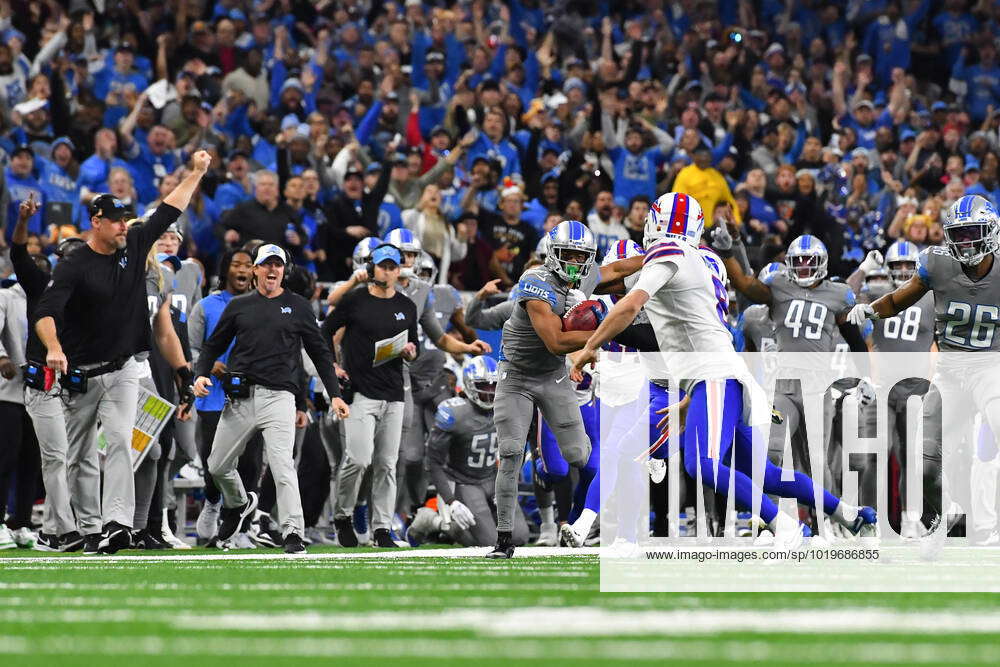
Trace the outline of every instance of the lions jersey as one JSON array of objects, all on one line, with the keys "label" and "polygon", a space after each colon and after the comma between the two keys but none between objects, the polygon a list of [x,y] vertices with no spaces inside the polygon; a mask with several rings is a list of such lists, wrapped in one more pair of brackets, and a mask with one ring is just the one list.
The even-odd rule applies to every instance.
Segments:
[{"label": "lions jersey", "polygon": [[834,352],[837,329],[836,316],[856,304],[855,294],[847,284],[825,280],[815,287],[809,288],[798,285],[785,275],[774,275],[770,287],[772,298],[770,309],[771,318],[775,326],[778,350],[782,352]]},{"label": "lions jersey", "polygon": [[[543,266],[533,268],[523,274],[517,288],[516,304],[510,317],[503,326],[500,359],[532,375],[555,371],[564,366],[564,357],[550,353],[532,325],[526,306],[527,301],[536,300],[546,302],[556,316],[561,318],[566,312],[566,298],[572,286],[562,280],[548,268]],[[594,265],[578,287],[586,299],[590,297],[600,281],[600,268]]]},{"label": "lions jersey", "polygon": [[1000,349],[1000,336],[996,335],[996,327],[1000,322],[1000,256],[994,254],[993,266],[988,274],[978,281],[974,281],[965,274],[960,263],[944,247],[932,247],[920,252],[917,271],[919,278],[934,294],[937,343],[942,350],[963,351],[995,351]]},{"label": "lions jersey", "polygon": [[180,269],[175,273],[171,298],[171,304],[187,317],[196,302],[201,299],[204,277],[200,265],[192,259],[185,259],[180,264]]},{"label": "lions jersey", "polygon": [[774,323],[771,319],[769,307],[764,304],[754,304],[745,309],[741,315],[739,325],[744,337],[745,347],[748,351],[771,352],[776,350],[776,331]]},{"label": "lions jersey", "polygon": [[874,350],[880,352],[927,352],[934,341],[935,315],[934,295],[928,292],[915,304],[895,316],[873,321],[872,339]]},{"label": "lions jersey", "polygon": [[[446,354],[435,346],[420,327],[418,337],[418,343],[421,347],[421,353],[410,365],[410,374],[415,384],[422,385],[432,382],[444,366],[446,359]],[[455,288],[447,285],[434,285],[431,290],[432,298],[430,308],[442,329],[446,328],[454,312],[462,306],[461,297]]]},{"label": "lions jersey", "polygon": [[492,410],[487,411],[479,408],[463,397],[454,397],[441,402],[438,407],[428,441],[428,454],[432,472],[443,470],[448,479],[457,483],[474,484],[493,478],[497,470],[498,439]]},{"label": "lions jersey", "polygon": [[[406,286],[401,283],[397,284],[396,289],[413,301],[416,307],[418,321],[420,325],[419,331],[429,338],[432,344],[442,336],[444,332],[438,321],[433,309],[435,295],[430,284],[420,279],[410,277]],[[410,366],[409,362],[404,362],[404,366],[407,370]]]},{"label": "lions jersey", "polygon": [[[151,325],[157,313],[165,302],[170,302],[174,277],[174,273],[169,269],[160,265],[159,271],[147,270],[145,282],[150,321]],[[149,358],[149,350],[135,354],[135,359],[141,363]]]}]

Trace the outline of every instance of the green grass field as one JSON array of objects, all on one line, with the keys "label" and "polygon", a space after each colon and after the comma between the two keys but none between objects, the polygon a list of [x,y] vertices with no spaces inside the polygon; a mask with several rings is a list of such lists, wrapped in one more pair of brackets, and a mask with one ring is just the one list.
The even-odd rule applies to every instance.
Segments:
[{"label": "green grass field", "polygon": [[12,551],[0,552],[0,661],[3,665],[88,666],[228,665],[379,664],[548,664],[600,665],[634,663],[708,664],[763,661],[771,665],[832,664],[996,664],[1000,639],[1000,595],[748,594],[600,594],[598,557],[591,555],[535,556],[526,548],[513,561],[493,562],[477,556],[449,557],[451,550],[384,553],[314,549],[306,556],[285,558],[276,551],[232,552],[197,550],[149,556],[127,551],[111,558]]}]

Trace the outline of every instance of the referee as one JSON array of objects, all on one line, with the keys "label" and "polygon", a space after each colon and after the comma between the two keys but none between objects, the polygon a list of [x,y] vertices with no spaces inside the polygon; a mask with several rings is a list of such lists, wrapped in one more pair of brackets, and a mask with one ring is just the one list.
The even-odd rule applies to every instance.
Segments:
[{"label": "referee", "polygon": [[196,366],[195,396],[206,397],[213,383],[210,377],[215,360],[227,350],[234,339],[222,381],[228,400],[220,418],[208,460],[208,468],[223,496],[222,523],[218,533],[219,543],[230,540],[257,507],[257,493],[247,493],[235,468],[247,442],[258,429],[262,432],[267,460],[276,486],[278,513],[286,553],[303,553],[304,522],[294,457],[296,411],[295,398],[301,391],[302,360],[301,351],[304,346],[331,398],[331,406],[342,419],[348,416],[350,408],[342,401],[330,349],[323,341],[309,301],[282,286],[288,259],[286,252],[275,244],[264,244],[257,249],[253,272],[254,289],[247,294],[235,297],[226,306],[212,334],[204,344]]},{"label": "referee", "polygon": [[[62,374],[60,384],[70,394],[65,407],[67,436],[78,463],[73,495],[81,496],[75,506],[84,513],[77,517],[84,536],[84,553],[113,553],[130,545],[135,505],[131,444],[138,397],[139,364],[132,359],[134,354],[150,350],[151,330],[145,286],[147,255],[158,238],[182,214],[211,163],[210,154],[200,150],[192,156],[193,169],[146,221],[127,227],[128,206],[110,194],[98,195],[90,205],[92,231],[88,242],[56,265],[51,283],[38,304],[35,329],[46,350],[46,366]],[[107,443],[104,467],[103,495],[97,460],[97,424],[99,420]]]},{"label": "referee", "polygon": [[333,337],[336,346],[343,345],[342,353],[338,353],[356,391],[349,418],[345,420],[346,444],[337,478],[334,519],[338,542],[347,548],[359,545],[350,523],[363,477],[368,468],[372,467],[372,525],[375,547],[396,547],[389,532],[396,496],[396,468],[402,432],[404,407],[403,360],[412,361],[417,355],[417,308],[412,300],[396,289],[402,261],[399,250],[393,245],[385,244],[373,249],[368,269],[370,278],[365,289],[354,289],[347,293],[322,325],[326,341]]}]

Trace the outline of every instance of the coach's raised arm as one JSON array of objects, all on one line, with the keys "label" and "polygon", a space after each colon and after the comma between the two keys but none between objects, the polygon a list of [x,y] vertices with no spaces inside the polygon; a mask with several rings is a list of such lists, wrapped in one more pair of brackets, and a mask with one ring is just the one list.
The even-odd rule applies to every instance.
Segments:
[{"label": "coach's raised arm", "polygon": [[[132,356],[150,349],[152,337],[145,285],[147,255],[154,243],[186,208],[212,160],[207,152],[199,151],[192,157],[193,170],[163,201],[145,222],[128,226],[131,208],[112,194],[99,194],[90,204],[92,231],[87,243],[58,263],[51,284],[40,300],[35,328],[46,349],[46,366],[62,374],[59,383],[70,394],[65,412],[70,451],[79,452],[80,460],[96,460],[96,424],[99,418],[107,444],[104,472],[103,495],[99,470],[89,467],[77,474],[79,521],[85,536],[84,551],[112,553],[129,545],[135,502],[130,446],[138,396],[139,365]],[[174,370],[185,372],[186,366]]]}]

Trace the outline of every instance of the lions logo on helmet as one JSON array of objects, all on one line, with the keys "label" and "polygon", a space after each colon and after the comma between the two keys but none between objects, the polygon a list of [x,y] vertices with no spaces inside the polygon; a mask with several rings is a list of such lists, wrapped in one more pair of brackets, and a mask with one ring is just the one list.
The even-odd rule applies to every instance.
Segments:
[{"label": "lions logo on helmet", "polygon": [[790,244],[785,256],[786,273],[790,280],[801,286],[812,286],[827,276],[828,252],[824,244],[816,237],[809,235],[804,235],[797,238]]},{"label": "lions logo on helmet", "polygon": [[432,256],[427,251],[421,251],[416,263],[417,273],[417,277],[433,285],[437,276],[438,270],[437,266]]},{"label": "lions logo on helmet", "polygon": [[486,410],[491,410],[494,406],[497,385],[499,380],[499,373],[496,360],[487,356],[476,356],[465,363],[462,369],[462,387],[467,398],[476,405]]},{"label": "lions logo on helmet", "polygon": [[771,262],[762,268],[758,274],[758,280],[766,285],[770,285],[773,281],[774,277],[782,273],[785,267],[781,264],[777,262]]},{"label": "lions logo on helmet", "polygon": [[916,269],[919,258],[919,250],[916,245],[911,242],[903,240],[898,240],[891,245],[886,252],[885,262],[894,285],[898,287],[910,280],[916,273]]},{"label": "lions logo on helmet", "polygon": [[[601,263],[601,266],[606,266],[614,262],[630,258],[645,255],[645,250],[632,240],[619,240],[608,249]],[[639,276],[638,272],[628,276],[624,279],[624,283],[627,290],[631,289],[638,280]]]},{"label": "lions logo on helmet", "polygon": [[377,237],[367,237],[356,244],[352,254],[352,260],[354,271],[363,270],[374,249],[382,243]]},{"label": "lions logo on helmet", "polygon": [[391,231],[382,239],[384,243],[391,244],[397,247],[401,253],[412,253],[415,255],[421,252],[422,248],[420,241],[411,230],[403,228],[399,228]]},{"label": "lions logo on helmet", "polygon": [[946,214],[943,229],[946,244],[949,251],[956,260],[967,265],[975,265],[988,255],[996,251],[999,245],[997,224],[998,214],[993,205],[986,199],[978,195],[966,195],[957,200]]},{"label": "lions logo on helmet", "polygon": [[[578,283],[588,276],[594,265],[596,254],[596,243],[592,232],[581,222],[573,220],[561,222],[549,233],[550,241],[550,248],[545,260],[545,266],[566,282]],[[575,257],[570,256],[575,253]]]},{"label": "lions logo on helmet", "polygon": [[704,215],[701,207],[695,198],[683,193],[667,193],[658,198],[651,206],[645,220],[644,235],[644,245],[647,249],[654,243],[666,237],[681,239],[698,248],[704,228]]}]

